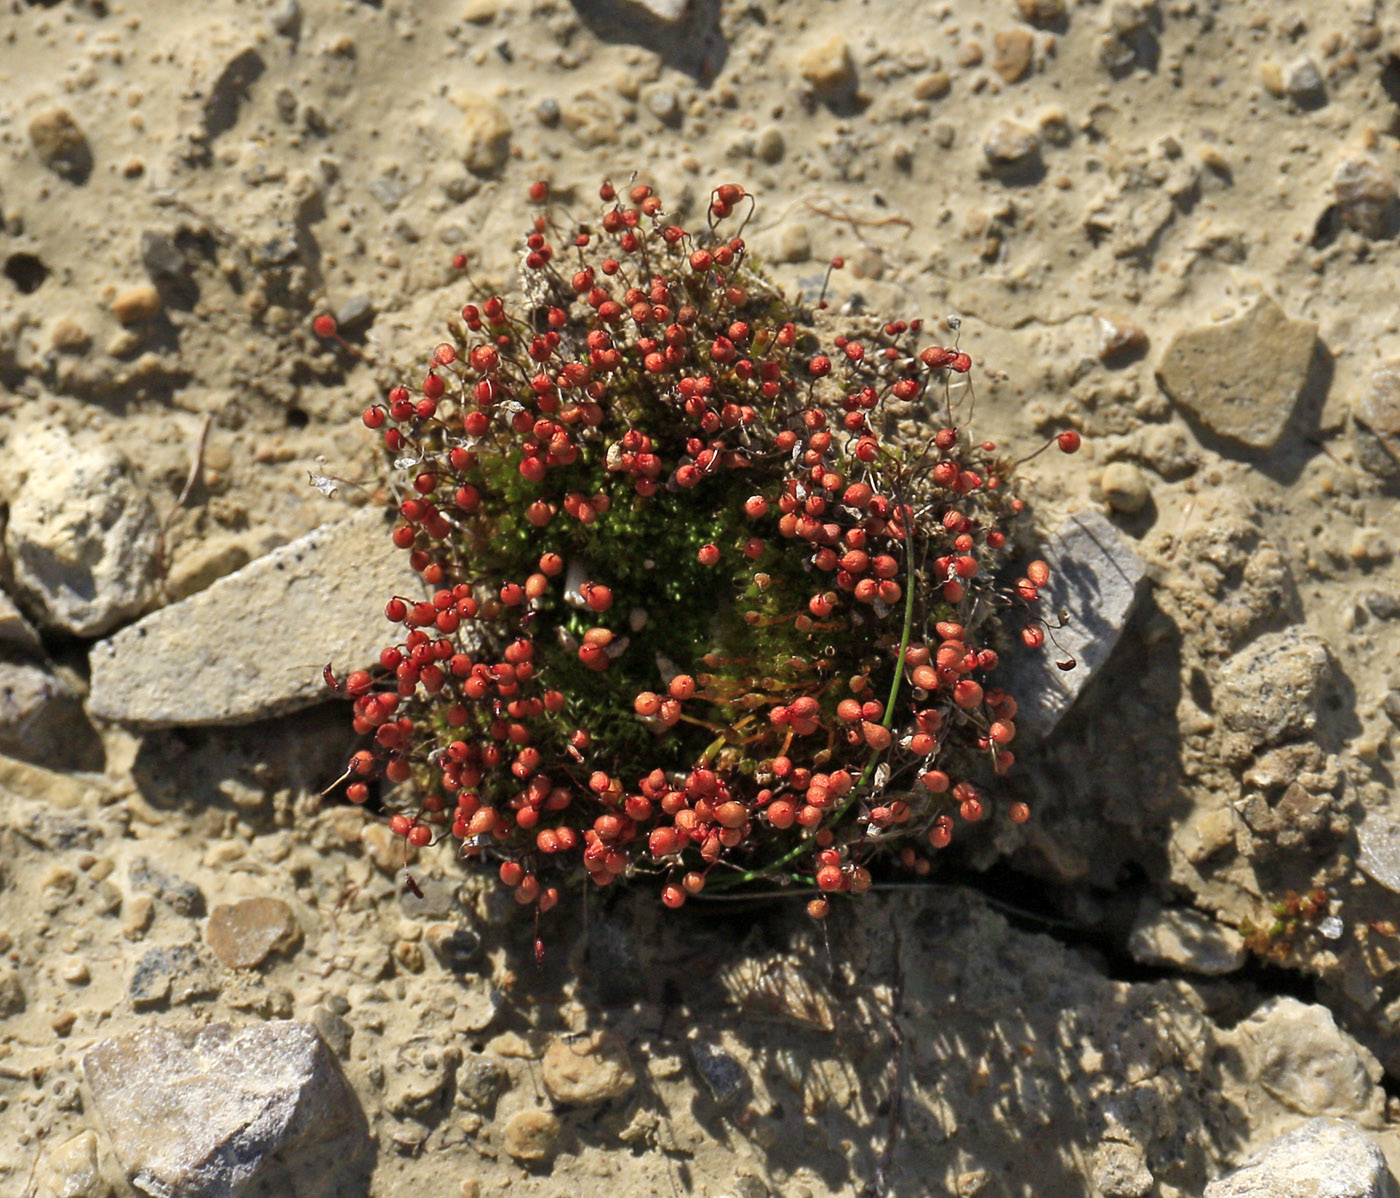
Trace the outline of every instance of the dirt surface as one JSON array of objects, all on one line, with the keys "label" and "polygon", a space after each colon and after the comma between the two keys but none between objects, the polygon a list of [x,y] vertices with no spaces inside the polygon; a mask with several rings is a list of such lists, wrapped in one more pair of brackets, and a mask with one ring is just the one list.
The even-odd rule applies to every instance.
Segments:
[{"label": "dirt surface", "polygon": [[[1312,1115],[1349,1118],[1393,1159],[1400,1069],[1400,800],[1393,767],[1400,713],[1400,310],[1396,306],[1400,97],[1400,7],[1382,0],[1281,3],[850,0],[750,3],[691,0],[679,17],[617,0],[208,0],[199,4],[0,0],[0,569],[0,1195],[119,1193],[136,1169],[116,1111],[84,1082],[83,1060],[97,1042],[149,1028],[294,1019],[317,1025],[365,1112],[354,1154],[291,1191],[366,1194],[1188,1195]],[[402,849],[364,812],[318,798],[353,748],[345,710],[334,703],[239,726],[138,731],[84,714],[93,643],[363,504],[374,461],[358,411],[415,372],[468,291],[453,255],[488,289],[515,280],[528,182],[542,177],[571,211],[591,211],[599,179],[636,173],[693,223],[715,183],[742,181],[760,200],[749,241],[781,285],[813,294],[834,254],[833,316],[959,317],[977,394],[977,433],[1029,449],[1066,426],[1085,435],[1079,455],[1041,455],[1023,473],[1044,528],[1087,506],[1104,511],[1148,565],[1151,584],[1112,659],[1045,744],[1023,755],[1007,794],[1032,804],[1031,823],[988,827],[917,890],[881,891],[814,928],[787,898],[664,913],[644,895],[552,915],[537,969],[533,927],[491,886],[430,853],[413,867],[424,897],[404,890]],[[314,676],[337,652],[301,617],[295,646],[250,640],[246,655],[281,653]],[[66,592],[33,564],[52,545],[78,545],[96,593]],[[312,334],[317,312],[338,314],[348,347]],[[229,682],[193,667],[191,695]]]}]

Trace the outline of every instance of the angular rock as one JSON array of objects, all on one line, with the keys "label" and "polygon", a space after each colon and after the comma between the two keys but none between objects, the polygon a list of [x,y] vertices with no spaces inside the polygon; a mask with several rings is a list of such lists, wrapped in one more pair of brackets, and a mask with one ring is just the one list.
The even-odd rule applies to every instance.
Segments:
[{"label": "angular rock", "polygon": [[245,723],[311,704],[328,696],[319,663],[333,661],[338,673],[370,665],[392,633],[382,615],[383,603],[396,594],[414,598],[422,593],[421,579],[408,568],[405,555],[391,546],[381,511],[374,509],[317,529],[188,598],[152,614],[92,647],[89,712],[104,719],[145,728]]},{"label": "angular rock", "polygon": [[1373,1055],[1340,1030],[1328,1009],[1289,997],[1270,998],[1235,1029],[1251,1074],[1263,1089],[1288,1108],[1305,1116],[1335,1115],[1357,1117],[1378,1128],[1383,1121],[1384,1099],[1377,1087],[1383,1071]]},{"label": "angular rock", "polygon": [[[1006,665],[1006,677],[997,681],[1018,699],[1017,727],[1021,733],[1042,737],[1051,731],[1111,653],[1137,601],[1146,573],[1146,564],[1107,518],[1093,510],[1072,515],[1050,539],[1044,553],[1051,566],[1050,580],[1040,599],[1040,613],[1052,623],[1062,610],[1068,613],[1067,627],[1055,629],[1055,642],[1040,650],[1018,654]],[[1076,668],[1064,672],[1054,663],[1072,657]]]},{"label": "angular rock", "polygon": [[1032,66],[1034,50],[1034,38],[1028,31],[1020,28],[997,31],[994,35],[994,45],[991,68],[1007,83],[1015,83],[1025,76]]},{"label": "angular rock", "polygon": [[1380,1198],[1387,1198],[1392,1192],[1390,1176],[1383,1153],[1371,1137],[1349,1120],[1334,1118],[1314,1118],[1283,1135],[1236,1170],[1211,1182],[1204,1191],[1204,1198]]},{"label": "angular rock", "polygon": [[197,999],[210,997],[218,993],[218,988],[197,949],[193,945],[152,946],[138,959],[127,988],[133,1004],[138,1010],[169,1005],[181,1005]]},{"label": "angular rock", "polygon": [[16,594],[42,622],[78,636],[96,636],[140,612],[156,597],[158,581],[159,523],[148,496],[133,483],[126,460],[110,447],[73,439],[55,430],[40,430],[12,440],[4,468],[10,510],[4,543],[12,562]]},{"label": "angular rock", "polygon": [[696,1068],[708,1087],[717,1105],[724,1108],[733,1105],[751,1092],[752,1084],[742,1064],[727,1049],[699,1038],[690,1041],[690,1054]]},{"label": "angular rock", "polygon": [[94,1132],[87,1130],[52,1148],[46,1156],[38,1180],[38,1191],[40,1198],[109,1198],[112,1188],[100,1172],[98,1161],[98,1142]]},{"label": "angular rock", "polygon": [[457,1088],[469,1108],[486,1114],[495,1103],[498,1097],[509,1085],[509,1076],[505,1069],[492,1058],[478,1054],[468,1054],[457,1070],[456,1079]]},{"label": "angular rock", "polygon": [[1386,238],[1396,231],[1400,205],[1395,184],[1373,157],[1357,154],[1342,161],[1333,174],[1333,188],[1337,210],[1344,224],[1369,238]]},{"label": "angular rock", "polygon": [[1216,923],[1196,911],[1163,908],[1155,902],[1148,902],[1140,909],[1129,938],[1128,947],[1133,959],[1141,964],[1178,968],[1203,975],[1220,975],[1235,971],[1245,963],[1247,953],[1241,935],[1232,928]]},{"label": "angular rock", "polygon": [[1380,812],[1369,810],[1357,828],[1357,832],[1360,851],[1357,860],[1358,868],[1381,885],[1400,895],[1400,826]]},{"label": "angular rock", "polygon": [[[95,1107],[130,1182],[141,1192],[163,1198],[210,1198],[243,1194],[257,1186],[262,1192],[303,1193],[313,1169],[356,1156],[367,1144],[367,1129],[358,1102],[327,1045],[309,1023],[278,1021],[241,1028],[221,1024],[199,1029],[152,1028],[98,1043],[82,1060]],[[306,1172],[300,1186],[294,1179],[299,1169]]]},{"label": "angular rock", "polygon": [[636,1073],[629,1059],[625,1042],[605,1032],[590,1036],[572,1039],[556,1038],[547,1046],[542,1063],[542,1077],[545,1088],[556,1102],[571,1104],[598,1103],[624,1096],[636,1085]]},{"label": "angular rock", "polygon": [[203,915],[205,908],[204,894],[195,883],[168,874],[154,867],[144,858],[138,858],[132,864],[129,872],[130,884],[134,890],[149,893],[165,902],[176,914],[187,917]]},{"label": "angular rock", "polygon": [[286,952],[300,941],[301,929],[291,908],[280,899],[263,896],[217,906],[211,911],[206,932],[206,941],[225,966],[234,969],[250,969],[258,967],[274,952]]},{"label": "angular rock", "polygon": [[994,168],[1022,167],[1034,162],[1039,158],[1039,138],[1034,130],[1015,121],[1003,119],[996,122],[989,130],[983,142],[983,153],[988,164]]},{"label": "angular rock", "polygon": [[1267,450],[1275,444],[1287,425],[1308,378],[1317,340],[1317,324],[1290,318],[1272,298],[1263,294],[1247,312],[1230,320],[1177,333],[1168,346],[1157,369],[1157,378],[1171,399],[1212,432],[1255,450]]},{"label": "angular rock", "polygon": [[1320,696],[1332,673],[1332,664],[1324,640],[1296,625],[1280,632],[1264,634],[1227,660],[1214,690],[1217,711],[1227,728],[1253,737],[1257,746],[1274,744],[1293,736],[1306,734],[1315,727]]},{"label": "angular rock", "polygon": [[811,45],[800,55],[797,65],[803,80],[816,92],[829,94],[844,91],[853,86],[855,77],[854,66],[845,38],[839,33],[834,33],[825,39]]},{"label": "angular rock", "polygon": [[1353,407],[1354,435],[1358,460],[1365,469],[1378,477],[1389,479],[1400,477],[1400,359],[1389,359],[1376,367],[1371,373],[1360,398]]}]

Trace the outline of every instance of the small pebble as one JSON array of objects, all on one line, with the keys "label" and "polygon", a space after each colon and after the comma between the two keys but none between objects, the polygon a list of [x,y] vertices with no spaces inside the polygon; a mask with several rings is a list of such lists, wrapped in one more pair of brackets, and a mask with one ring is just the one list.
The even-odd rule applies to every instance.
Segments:
[{"label": "small pebble", "polygon": [[926,75],[917,82],[914,87],[914,94],[916,99],[923,101],[941,98],[950,90],[950,76],[946,70],[935,70]]},{"label": "small pebble", "polygon": [[129,326],[146,322],[152,319],[160,312],[162,304],[159,292],[152,284],[144,283],[125,289],[118,293],[112,302],[112,313],[122,325]]},{"label": "small pebble", "polygon": [[1134,464],[1122,461],[1110,463],[1103,471],[1101,486],[1105,499],[1114,510],[1128,515],[1142,510],[1149,498],[1149,489],[1143,472]]},{"label": "small pebble", "polygon": [[992,66],[1005,82],[1014,83],[1023,78],[1030,69],[1033,60],[1034,38],[1030,32],[1020,27],[996,32],[994,36]]},{"label": "small pebble", "polygon": [[759,158],[766,163],[775,164],[783,159],[786,149],[784,133],[777,126],[769,126],[759,134],[756,144],[756,151]]},{"label": "small pebble", "polygon": [[1035,131],[1015,121],[1002,118],[993,125],[983,143],[983,152],[988,163],[995,167],[1013,166],[1026,163],[1035,158],[1038,153],[1039,140]]},{"label": "small pebble", "polygon": [[467,93],[458,96],[456,101],[463,111],[462,132],[462,159],[467,168],[475,174],[492,175],[503,167],[508,157],[512,130],[508,115],[498,104],[482,96]]},{"label": "small pebble", "polygon": [[206,935],[207,943],[226,967],[234,969],[256,969],[271,953],[288,950],[300,940],[301,930],[290,907],[279,899],[263,896],[214,907],[210,914]]},{"label": "small pebble", "polygon": [[678,119],[681,111],[678,97],[673,89],[665,87],[648,88],[644,98],[645,106],[655,117],[665,123],[671,123]]},{"label": "small pebble", "polygon": [[1016,0],[1016,5],[1023,19],[1038,26],[1051,26],[1062,20],[1065,15],[1065,0]]},{"label": "small pebble", "polygon": [[1282,86],[1285,93],[1298,104],[1315,106],[1325,101],[1325,87],[1320,71],[1314,62],[1308,57],[1302,57],[1284,67],[1282,73]]},{"label": "small pebble", "polygon": [[1397,187],[1374,159],[1364,154],[1345,159],[1333,174],[1333,187],[1338,211],[1344,224],[1370,238],[1386,238],[1395,232],[1397,223]]},{"label": "small pebble", "polygon": [[140,939],[150,927],[154,914],[154,899],[149,895],[142,894],[131,897],[123,906],[122,933],[127,939],[136,940]]},{"label": "small pebble", "polygon": [[818,93],[832,93],[848,89],[854,83],[854,68],[845,38],[838,33],[804,51],[798,61],[798,69],[805,82]]},{"label": "small pebble", "polygon": [[543,1085],[556,1102],[571,1104],[592,1104],[619,1098],[630,1092],[637,1082],[636,1073],[629,1059],[625,1042],[614,1036],[599,1032],[592,1037],[554,1038],[546,1049],[541,1065]]},{"label": "small pebble", "polygon": [[1111,313],[1101,312],[1095,314],[1097,337],[1096,353],[1100,360],[1107,361],[1128,357],[1141,353],[1147,346],[1147,336],[1140,326],[1128,319]]},{"label": "small pebble", "polygon": [[517,1160],[534,1163],[545,1161],[552,1155],[561,1129],[560,1121],[551,1113],[535,1109],[518,1111],[507,1123],[504,1130],[503,1147],[506,1153]]},{"label": "small pebble", "polygon": [[58,352],[82,353],[91,345],[91,335],[79,322],[67,317],[59,317],[49,329],[49,344],[51,349]]},{"label": "small pebble", "polygon": [[980,43],[973,41],[964,43],[959,47],[956,57],[957,64],[965,68],[975,67],[981,63],[984,56]]},{"label": "small pebble", "polygon": [[73,957],[64,962],[61,971],[61,975],[66,982],[76,985],[86,984],[90,979],[90,974],[87,964],[82,958]]},{"label": "small pebble", "polygon": [[87,139],[71,114],[65,108],[54,108],[38,114],[31,121],[29,127],[30,140],[41,162],[49,169],[68,181],[81,184],[91,174],[92,158]]}]

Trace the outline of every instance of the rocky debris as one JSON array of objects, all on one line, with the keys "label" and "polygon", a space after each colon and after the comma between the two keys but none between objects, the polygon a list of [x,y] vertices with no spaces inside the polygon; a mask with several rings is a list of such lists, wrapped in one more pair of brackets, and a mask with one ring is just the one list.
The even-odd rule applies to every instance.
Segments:
[{"label": "rocky debris", "polygon": [[1394,234],[1400,221],[1400,205],[1395,184],[1372,156],[1356,155],[1343,160],[1335,170],[1332,181],[1337,211],[1344,224],[1369,238],[1384,238]]},{"label": "rocky debris", "polygon": [[[1100,512],[1087,510],[1070,517],[1049,540],[1044,555],[1051,564],[1050,581],[1039,602],[1041,614],[1054,625],[1059,611],[1068,612],[1068,625],[1054,630],[1055,642],[1038,651],[1021,653],[1008,662],[1006,687],[1019,701],[1017,724],[1019,731],[1039,738],[1048,734],[1107,660],[1136,603],[1146,572],[1146,565],[1115,527]],[[1055,663],[1070,658],[1076,663],[1072,670],[1060,670]]]},{"label": "rocky debris", "polygon": [[559,1119],[551,1113],[536,1109],[525,1109],[514,1114],[505,1125],[502,1147],[509,1156],[527,1163],[538,1163],[549,1159],[554,1154],[561,1127]]},{"label": "rocky debris", "polygon": [[337,310],[335,316],[338,333],[342,336],[357,336],[365,332],[373,322],[377,314],[377,308],[372,298],[364,293],[349,297]]},{"label": "rocky debris", "polygon": [[631,1091],[636,1082],[636,1074],[629,1058],[626,1043],[605,1031],[582,1037],[554,1038],[546,1049],[542,1062],[542,1077],[545,1088],[556,1102],[580,1105],[598,1103],[622,1097]]},{"label": "rocky debris", "polygon": [[453,98],[463,112],[462,127],[462,161],[469,171],[481,175],[492,175],[503,167],[509,155],[512,128],[508,115],[501,106],[485,97],[472,93],[461,93]]},{"label": "rocky debris", "polygon": [[1114,510],[1126,514],[1133,514],[1142,510],[1147,504],[1151,496],[1146,477],[1134,463],[1118,461],[1105,466],[1101,479],[1100,486],[1105,499]]},{"label": "rocky debris", "polygon": [[188,944],[169,946],[151,946],[137,961],[128,984],[128,992],[134,1007],[138,1010],[169,1005],[181,1005],[218,994],[218,987],[197,948]]},{"label": "rocky debris", "polygon": [[273,953],[289,951],[301,940],[301,929],[291,908],[283,901],[270,897],[254,897],[230,904],[218,905],[211,911],[206,932],[206,942],[226,967],[234,969],[250,969],[258,967]]},{"label": "rocky debris", "polygon": [[1271,297],[1262,294],[1248,311],[1230,320],[1180,332],[1170,342],[1157,369],[1157,377],[1170,398],[1215,435],[1233,440],[1258,452],[1272,448],[1284,431],[1308,380],[1317,341],[1317,325],[1310,321],[1291,319]]},{"label": "rocky debris", "polygon": [[0,645],[16,648],[22,651],[36,653],[42,650],[42,645],[38,635],[32,626],[25,618],[8,595],[0,590]]},{"label": "rocky debris", "polygon": [[281,1193],[303,1192],[291,1181],[297,1173],[355,1157],[368,1143],[363,1114],[330,1049],[310,1024],[276,1021],[239,1028],[224,1023],[202,1028],[152,1028],[100,1042],[82,1059],[93,1103],[129,1181],[141,1192],[166,1198],[211,1198],[282,1185]]},{"label": "rocky debris", "polygon": [[993,42],[992,69],[1008,84],[1018,82],[1030,71],[1033,62],[1034,46],[1034,36],[1026,29],[1015,28],[995,32]]},{"label": "rocky debris", "polygon": [[1183,969],[1195,974],[1218,975],[1230,973],[1240,968],[1247,958],[1243,937],[1232,928],[1218,923],[1195,911],[1179,909],[1165,909],[1150,899],[1142,905],[1132,928],[1128,946],[1133,959],[1141,964]]},{"label": "rocky debris", "polygon": [[1323,689],[1331,681],[1333,667],[1326,644],[1319,636],[1296,625],[1286,630],[1263,635],[1230,658],[1222,668],[1213,691],[1217,712],[1228,729],[1251,737],[1256,746],[1274,745],[1290,737],[1309,734],[1316,725],[1318,705]]},{"label": "rocky debris", "polygon": [[1028,167],[1039,160],[1039,138],[1036,131],[1018,122],[1003,118],[992,125],[982,143],[982,149],[986,161],[991,167],[1001,169],[1014,169]]},{"label": "rocky debris", "polygon": [[1370,374],[1360,397],[1353,407],[1353,429],[1358,461],[1368,472],[1385,479],[1400,478],[1400,358],[1393,358],[1379,364]]},{"label": "rocky debris", "polygon": [[31,119],[28,131],[31,143],[40,161],[51,171],[70,182],[81,185],[90,177],[93,164],[91,150],[86,137],[68,109],[56,107],[37,114]]},{"label": "rocky debris", "polygon": [[98,1160],[98,1143],[96,1134],[89,1129],[50,1149],[46,1156],[36,1179],[38,1198],[109,1198],[112,1192],[111,1187],[100,1171]]},{"label": "rocky debris", "polygon": [[196,884],[169,874],[154,867],[144,858],[137,858],[130,867],[129,878],[132,889],[141,892],[145,892],[162,901],[176,914],[185,917],[198,917],[204,913],[205,901],[203,893]]},{"label": "rocky debris", "polygon": [[799,73],[808,86],[819,94],[832,95],[848,91],[855,86],[855,69],[846,40],[840,33],[834,33],[828,37],[807,47],[799,56],[797,63]]},{"label": "rocky debris", "polygon": [[1372,1138],[1348,1119],[1314,1117],[1274,1141],[1239,1168],[1211,1182],[1205,1189],[1204,1198],[1270,1198],[1283,1195],[1312,1196],[1319,1198],[1387,1198],[1392,1192],[1391,1177],[1384,1155]]},{"label": "rocky debris", "polygon": [[480,936],[471,927],[454,925],[450,923],[435,923],[425,931],[425,940],[443,968],[458,974],[465,973],[479,957],[482,945]]},{"label": "rocky debris", "polygon": [[160,528],[151,500],[134,483],[127,462],[115,449],[86,440],[75,440],[56,430],[40,430],[10,440],[0,485],[10,505],[4,543],[13,567],[15,594],[43,623],[81,637],[97,636],[147,607],[157,595]]},{"label": "rocky debris", "polygon": [[328,695],[318,662],[334,661],[338,673],[373,664],[390,633],[382,617],[382,603],[392,595],[417,596],[423,585],[387,537],[382,512],[369,508],[348,520],[323,526],[265,556],[189,598],[154,613],[91,648],[92,677],[89,712],[103,719],[148,728],[249,722],[314,703]]}]

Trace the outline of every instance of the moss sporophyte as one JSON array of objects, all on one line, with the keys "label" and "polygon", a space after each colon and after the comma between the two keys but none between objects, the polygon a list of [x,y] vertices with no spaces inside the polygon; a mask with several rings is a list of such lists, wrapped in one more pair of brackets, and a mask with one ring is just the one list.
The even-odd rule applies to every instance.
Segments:
[{"label": "moss sporophyte", "polygon": [[[361,804],[381,787],[393,831],[417,847],[444,840],[497,873],[521,904],[549,910],[569,880],[650,882],[673,909],[695,895],[765,879],[811,888],[810,914],[825,916],[831,895],[866,891],[880,856],[924,873],[959,824],[988,816],[999,779],[1014,766],[1016,699],[994,684],[999,654],[1012,636],[1035,648],[1045,640],[1037,600],[1049,574],[1044,561],[1007,580],[1023,501],[1011,492],[1008,459],[955,426],[972,359],[958,348],[924,344],[920,320],[896,320],[820,345],[810,313],[784,299],[753,262],[739,233],[753,199],[735,183],[712,191],[703,230],[682,230],[649,187],[602,188],[599,219],[562,226],[551,213],[546,186],[535,183],[518,295],[466,304],[418,378],[397,386],[361,417],[381,438],[398,485],[393,543],[408,554],[430,597],[385,596],[393,635],[376,668],[347,676],[355,730],[367,743],[348,763],[346,797]],[[1073,453],[1077,433],[1048,442]]]}]

